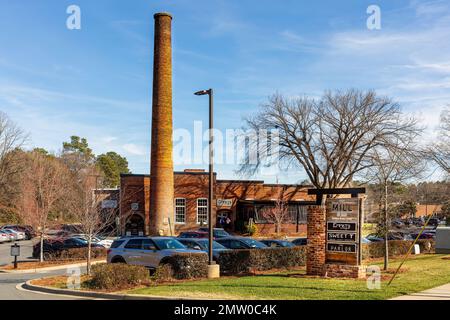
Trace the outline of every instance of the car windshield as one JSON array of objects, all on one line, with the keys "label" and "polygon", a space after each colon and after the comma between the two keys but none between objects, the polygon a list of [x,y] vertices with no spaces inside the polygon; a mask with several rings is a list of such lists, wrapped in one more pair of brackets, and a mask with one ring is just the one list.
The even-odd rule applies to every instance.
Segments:
[{"label": "car windshield", "polygon": [[185,246],[177,240],[173,239],[156,239],[158,238],[154,239],[153,240],[158,248],[162,250],[167,249],[185,249]]},{"label": "car windshield", "polygon": [[112,243],[111,248],[117,248],[125,241],[123,240],[116,240]]},{"label": "car windshield", "polygon": [[224,237],[230,236],[229,235],[229,233],[224,230],[219,229],[217,230],[218,229],[214,230],[214,232],[215,236]]},{"label": "car windshield", "polygon": [[[200,240],[198,241],[197,241],[204,250],[207,250],[209,245],[209,241],[207,240]],[[227,249],[223,245],[215,241],[213,241],[213,249]]]},{"label": "car windshield", "polygon": [[296,246],[292,243],[288,241],[280,241],[281,245],[284,247],[293,247]]},{"label": "car windshield", "polygon": [[241,240],[249,246],[255,248],[266,248],[267,246],[261,242],[252,239],[246,238],[242,238]]},{"label": "car windshield", "polygon": [[87,244],[87,240],[86,240],[82,238],[70,238],[69,241],[72,240],[75,242],[81,243],[83,244]]}]

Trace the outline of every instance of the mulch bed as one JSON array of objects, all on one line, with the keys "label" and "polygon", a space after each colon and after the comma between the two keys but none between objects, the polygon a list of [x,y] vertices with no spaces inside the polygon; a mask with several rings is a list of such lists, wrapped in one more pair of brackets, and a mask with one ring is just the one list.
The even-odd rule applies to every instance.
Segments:
[{"label": "mulch bed", "polygon": [[[19,268],[15,269],[13,265],[8,265],[1,268],[0,269],[1,270],[21,270],[33,269],[49,267],[64,265],[69,264],[74,264],[83,263],[87,261],[85,260],[62,260],[60,261],[46,261],[42,262],[42,263],[37,261],[29,262],[20,262],[18,263],[18,267]],[[102,261],[105,259],[102,259],[98,260],[92,260],[92,262],[98,261]]]}]

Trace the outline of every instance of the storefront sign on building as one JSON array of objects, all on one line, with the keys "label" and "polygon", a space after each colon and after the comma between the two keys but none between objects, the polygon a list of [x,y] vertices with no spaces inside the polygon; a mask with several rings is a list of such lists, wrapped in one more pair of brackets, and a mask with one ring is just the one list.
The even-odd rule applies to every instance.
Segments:
[{"label": "storefront sign on building", "polygon": [[232,199],[217,199],[217,206],[224,207],[232,207],[233,201]]},{"label": "storefront sign on building", "polygon": [[110,209],[117,208],[118,202],[117,204],[117,200],[103,200],[101,203],[102,208],[105,209]]}]

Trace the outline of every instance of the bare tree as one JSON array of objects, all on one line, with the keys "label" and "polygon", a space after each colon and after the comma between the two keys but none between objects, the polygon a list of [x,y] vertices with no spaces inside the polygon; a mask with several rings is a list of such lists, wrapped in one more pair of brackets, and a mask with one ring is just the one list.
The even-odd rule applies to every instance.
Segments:
[{"label": "bare tree", "polygon": [[389,217],[389,187],[397,183],[402,183],[412,179],[420,177],[426,167],[422,152],[418,148],[417,139],[423,131],[419,127],[414,131],[410,131],[410,135],[404,135],[401,140],[391,141],[387,144],[374,148],[371,152],[371,156],[373,165],[366,171],[365,176],[366,181],[374,183],[380,188],[380,205],[384,214],[380,217],[379,226],[384,236],[385,242],[384,270],[388,270],[389,260],[389,232],[391,224]]},{"label": "bare tree", "polygon": [[415,119],[408,119],[401,113],[399,105],[388,98],[378,96],[372,91],[364,92],[356,90],[349,90],[345,92],[326,92],[321,99],[315,100],[307,97],[292,99],[286,98],[279,94],[272,95],[257,116],[247,118],[247,126],[255,132],[269,131],[275,128],[279,129],[278,141],[268,135],[269,143],[254,142],[250,147],[256,149],[259,158],[255,164],[244,163],[239,170],[243,173],[255,173],[261,165],[267,152],[268,145],[278,144],[280,163],[287,167],[296,166],[304,169],[311,183],[317,188],[333,188],[349,186],[355,177],[374,165],[370,154],[374,148],[387,144],[394,140],[401,139],[415,129],[416,123]]},{"label": "bare tree", "polygon": [[22,196],[19,213],[23,222],[32,226],[37,230],[40,238],[40,262],[44,261],[43,243],[45,238],[49,220],[49,215],[55,208],[56,203],[65,193],[67,189],[67,169],[61,161],[54,157],[44,155],[38,152],[30,152],[27,161],[27,165],[25,171],[22,175]]},{"label": "bare tree", "polygon": [[0,111],[0,209],[8,211],[12,210],[13,204],[19,194],[17,186],[19,174],[23,169],[24,160],[23,153],[20,149],[25,143],[27,139],[27,135],[13,122],[9,118],[6,114]]},{"label": "bare tree", "polygon": [[87,274],[90,274],[91,270],[92,245],[101,233],[109,229],[115,222],[117,215],[118,206],[105,205],[104,198],[99,194],[97,189],[101,184],[100,180],[102,176],[95,166],[90,166],[78,172],[74,175],[73,182],[72,191],[69,202],[69,206],[72,214],[79,225],[80,230],[84,235],[87,242]]},{"label": "bare tree", "polygon": [[275,229],[277,236],[281,232],[281,228],[283,223],[285,223],[289,214],[288,206],[286,201],[280,196],[276,201],[274,206],[267,207],[263,208],[260,212],[261,218],[266,221],[275,225]]},{"label": "bare tree", "polygon": [[441,115],[440,128],[439,136],[438,137],[439,141],[435,143],[432,147],[430,151],[432,158],[442,170],[448,174],[450,174],[450,106],[443,111]]}]

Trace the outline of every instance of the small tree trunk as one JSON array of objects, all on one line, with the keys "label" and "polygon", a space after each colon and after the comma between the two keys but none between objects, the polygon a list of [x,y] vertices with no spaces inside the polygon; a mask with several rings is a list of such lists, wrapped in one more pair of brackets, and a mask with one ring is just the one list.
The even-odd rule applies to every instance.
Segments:
[{"label": "small tree trunk", "polygon": [[45,233],[41,232],[40,239],[40,255],[39,260],[41,263],[44,262],[44,254],[43,250],[44,246],[44,234]]},{"label": "small tree trunk", "polygon": [[89,235],[88,244],[87,261],[87,275],[90,275],[91,273],[91,245],[92,241],[90,236]]},{"label": "small tree trunk", "polygon": [[387,201],[388,193],[388,188],[387,181],[385,182],[384,195],[384,216],[385,232],[384,236],[385,240],[385,244],[384,265],[384,270],[387,270],[389,265],[389,245],[388,240],[389,228],[388,207],[388,199]]}]

